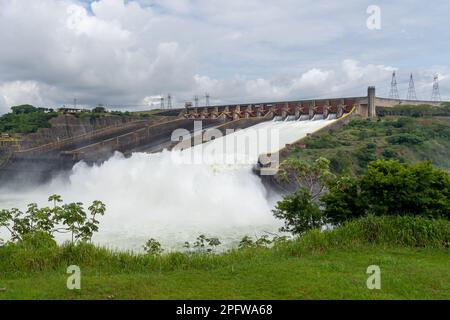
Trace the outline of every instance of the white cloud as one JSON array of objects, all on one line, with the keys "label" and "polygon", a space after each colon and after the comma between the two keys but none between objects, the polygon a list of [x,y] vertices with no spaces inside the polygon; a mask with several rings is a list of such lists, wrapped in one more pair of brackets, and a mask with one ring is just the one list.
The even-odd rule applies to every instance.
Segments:
[{"label": "white cloud", "polygon": [[[50,0],[30,1],[2,0],[0,6],[0,111],[5,111],[5,105],[22,103],[45,104],[54,106],[70,102],[76,97],[82,104],[141,104],[148,97],[171,93],[178,104],[209,91],[212,102],[242,101],[337,95],[362,95],[368,85],[377,84],[379,94],[388,91],[391,70],[398,69],[400,74],[415,73],[417,90],[423,95],[427,92],[434,72],[441,72],[441,92],[443,97],[449,96],[449,67],[444,65],[448,44],[439,40],[439,50],[431,50],[436,39],[423,37],[434,27],[434,20],[416,18],[417,28],[421,27],[420,39],[411,50],[398,50],[414,40],[414,32],[409,32],[413,39],[403,40],[397,31],[401,27],[413,28],[405,19],[399,19],[403,6],[391,4],[382,6],[384,24],[380,32],[372,33],[365,28],[366,8],[358,1],[338,2],[303,0],[284,0],[275,2],[266,0],[193,1],[173,0],[147,0],[135,1],[113,0],[97,0],[88,6],[76,0]],[[397,66],[408,62],[410,66],[407,71]],[[446,20],[435,16],[443,28]],[[447,5],[440,1],[436,5],[436,10]],[[430,60],[427,65],[421,62],[423,56]],[[409,7],[419,11],[417,4]]]}]

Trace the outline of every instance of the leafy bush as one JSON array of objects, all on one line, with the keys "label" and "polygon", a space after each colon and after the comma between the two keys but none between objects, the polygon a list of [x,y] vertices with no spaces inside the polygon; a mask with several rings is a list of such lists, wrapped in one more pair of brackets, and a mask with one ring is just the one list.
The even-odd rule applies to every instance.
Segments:
[{"label": "leafy bush", "polygon": [[284,226],[279,230],[283,232],[290,232],[294,234],[302,234],[311,229],[318,228],[323,225],[323,216],[322,212],[317,204],[313,202],[311,195],[306,189],[300,188],[293,194],[286,196],[283,200],[278,202],[275,209],[273,211],[275,217],[284,220]]},{"label": "leafy bush", "polygon": [[443,217],[450,218],[450,176],[445,171],[433,168],[431,162],[422,162],[411,165],[391,160],[387,161],[383,160],[379,160],[369,165],[367,172],[361,177],[360,184],[361,195],[369,205],[369,212],[378,215],[419,215],[433,217]]},{"label": "leafy bush", "polygon": [[154,239],[153,238],[149,240],[148,240],[144,246],[144,249],[147,254],[154,255],[159,255],[164,251],[162,248],[160,243]]},{"label": "leafy bush", "polygon": [[334,224],[339,224],[346,221],[360,217],[365,215],[366,205],[365,201],[360,196],[359,182],[357,178],[344,176],[335,180],[329,184],[329,193],[325,194],[320,200],[325,204],[324,213],[323,213],[326,218],[326,222]]},{"label": "leafy bush", "polygon": [[375,144],[370,142],[371,143],[368,143],[364,146],[358,149],[355,153],[355,157],[356,157],[361,168],[365,168],[369,163],[377,159],[376,150],[376,146]]},{"label": "leafy bush", "polygon": [[39,208],[36,203],[29,204],[26,213],[15,208],[8,210],[0,210],[0,228],[2,227],[9,231],[12,241],[22,241],[31,236],[32,237],[37,234],[45,234],[52,238],[55,233],[70,233],[72,241],[90,241],[94,233],[98,231],[98,227],[99,221],[95,219],[100,215],[104,215],[106,209],[104,203],[95,200],[89,208],[90,217],[86,214],[82,203],[72,203],[59,206],[62,201],[61,197],[57,195],[53,195],[49,197],[49,202],[53,203],[53,207],[49,207]]},{"label": "leafy bush", "polygon": [[327,134],[323,134],[316,137],[312,137],[306,140],[305,144],[307,148],[312,149],[317,149],[334,148],[340,145],[340,142],[330,134],[326,133]]},{"label": "leafy bush", "polygon": [[190,242],[185,242],[184,247],[189,250],[193,249],[195,251],[193,252],[202,253],[212,253],[215,249],[215,248],[221,244],[220,240],[218,238],[214,237],[209,238],[202,234],[202,235],[198,236],[196,240],[193,244],[188,243]]},{"label": "leafy bush", "polygon": [[321,198],[325,207],[324,213],[328,221],[336,224],[368,214],[379,215],[415,215],[419,216],[450,219],[450,176],[445,171],[433,168],[430,162],[424,162],[411,165],[392,160],[379,160],[370,164],[361,178],[340,178],[330,185],[330,193]]},{"label": "leafy bush", "polygon": [[403,144],[408,145],[416,145],[420,144],[424,142],[424,139],[414,134],[404,133],[400,133],[402,134],[393,135],[387,138],[387,141],[391,144],[395,144],[399,145]]},{"label": "leafy bush", "polygon": [[350,157],[346,154],[341,152],[338,152],[334,158],[333,156],[330,160],[330,169],[333,173],[337,173],[340,174],[348,171],[351,165],[351,161]]},{"label": "leafy bush", "polygon": [[397,154],[395,150],[391,148],[388,147],[383,150],[383,154],[382,154],[384,158],[389,159],[393,159],[397,158]]}]

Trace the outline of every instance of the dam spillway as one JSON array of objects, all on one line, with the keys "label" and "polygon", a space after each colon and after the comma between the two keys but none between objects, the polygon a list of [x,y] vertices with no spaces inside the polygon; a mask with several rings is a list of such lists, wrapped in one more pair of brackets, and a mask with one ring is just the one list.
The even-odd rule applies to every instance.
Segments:
[{"label": "dam spillway", "polygon": [[[93,239],[95,243],[113,248],[140,250],[147,239],[155,238],[168,248],[180,248],[185,241],[191,241],[201,234],[218,237],[225,245],[235,244],[245,235],[256,236],[266,232],[277,233],[280,223],[273,216],[271,211],[278,198],[269,198],[260,178],[251,171],[261,153],[273,152],[336,121],[323,119],[312,121],[267,121],[182,151],[165,151],[151,154],[142,152],[133,153],[128,159],[119,153],[100,165],[89,165],[81,161],[73,167],[69,175],[56,177],[47,183],[37,186],[26,186],[20,185],[4,187],[0,190],[0,208],[17,207],[24,210],[27,204],[34,202],[42,206],[48,205],[46,201],[49,195],[60,194],[65,202],[83,202],[86,206],[94,200],[102,200],[107,206],[106,216],[100,218],[100,229]],[[192,162],[192,156],[199,158],[200,162]],[[276,137],[271,141],[267,141],[267,137]],[[61,242],[67,239],[59,238]]]}]

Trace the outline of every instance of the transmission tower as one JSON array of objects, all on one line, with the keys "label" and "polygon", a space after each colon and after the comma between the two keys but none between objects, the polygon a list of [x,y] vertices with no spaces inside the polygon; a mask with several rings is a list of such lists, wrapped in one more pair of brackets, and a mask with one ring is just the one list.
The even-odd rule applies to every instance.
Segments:
[{"label": "transmission tower", "polygon": [[171,94],[168,94],[167,100],[168,102],[168,109],[172,109],[172,98]]},{"label": "transmission tower", "polygon": [[194,102],[195,108],[198,108],[199,106],[199,97],[196,95],[194,98]]},{"label": "transmission tower", "polygon": [[437,73],[434,77],[433,84],[433,88],[431,100],[435,102],[440,102],[441,100],[441,98],[439,88],[438,76]]},{"label": "transmission tower", "polygon": [[398,89],[397,87],[396,72],[394,71],[392,75],[391,87],[389,95],[389,98],[394,99],[399,99]]},{"label": "transmission tower", "polygon": [[417,98],[415,88],[413,77],[412,73],[411,72],[410,78],[408,91],[406,100],[417,100]]},{"label": "transmission tower", "polygon": [[166,108],[164,106],[164,97],[161,96],[160,101],[160,108],[162,109]]},{"label": "transmission tower", "polygon": [[209,107],[210,103],[210,97],[209,93],[206,93],[205,96],[205,101],[206,107]]}]

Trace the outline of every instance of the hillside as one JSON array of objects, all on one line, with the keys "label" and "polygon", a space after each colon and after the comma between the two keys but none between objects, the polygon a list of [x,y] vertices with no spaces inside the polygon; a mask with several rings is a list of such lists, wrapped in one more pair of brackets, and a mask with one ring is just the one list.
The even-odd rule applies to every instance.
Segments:
[{"label": "hillside", "polygon": [[436,166],[450,170],[450,117],[420,117],[398,116],[386,116],[378,119],[368,119],[354,118],[348,123],[338,128],[322,131],[299,142],[289,147],[283,157],[288,157],[292,156],[307,160],[314,160],[321,156],[330,159],[332,172],[339,174],[343,173],[360,174],[369,162],[378,159],[396,159],[402,162],[413,163],[419,161],[429,160]]}]

